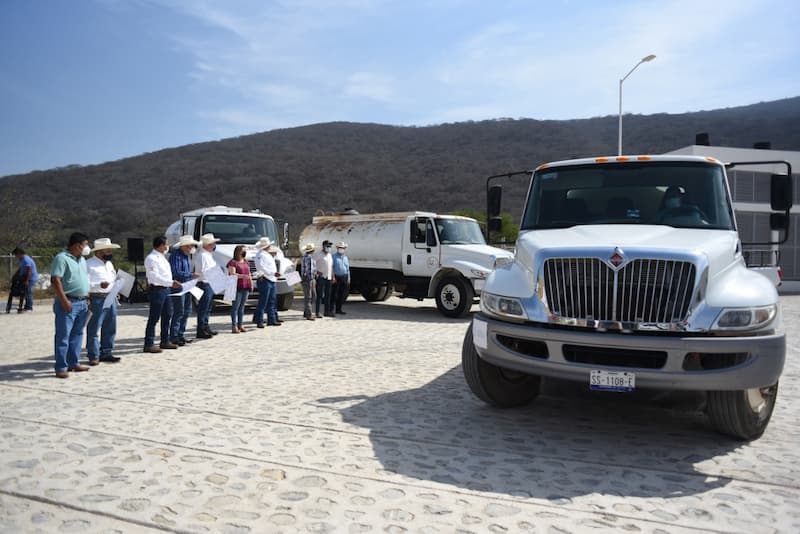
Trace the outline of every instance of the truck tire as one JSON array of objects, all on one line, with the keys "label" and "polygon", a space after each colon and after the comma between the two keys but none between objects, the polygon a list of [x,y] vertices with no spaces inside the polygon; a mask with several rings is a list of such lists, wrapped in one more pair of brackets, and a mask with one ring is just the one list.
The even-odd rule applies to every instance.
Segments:
[{"label": "truck tire", "polygon": [[462,345],[462,369],[467,383],[474,395],[486,403],[499,408],[509,408],[525,406],[535,399],[539,395],[541,378],[534,375],[528,375],[496,366],[481,359],[476,350],[473,342],[472,325],[469,326]]},{"label": "truck tire", "polygon": [[293,296],[294,298],[293,292],[289,292],[284,294],[277,294],[277,309],[280,311],[285,311],[290,309],[292,305],[293,301]]},{"label": "truck tire", "polygon": [[461,276],[449,276],[442,279],[437,286],[435,296],[436,304],[439,312],[448,317],[461,317],[468,314],[472,306],[474,298],[474,291],[470,283]]},{"label": "truck tire", "polygon": [[391,286],[368,286],[360,291],[364,299],[369,302],[373,302],[384,301],[388,299],[391,294]]},{"label": "truck tire", "polygon": [[769,423],[774,407],[778,389],[777,381],[774,385],[766,387],[735,391],[708,391],[707,396],[707,413],[713,427],[720,432],[738,439],[747,441],[755,439],[761,436]]}]

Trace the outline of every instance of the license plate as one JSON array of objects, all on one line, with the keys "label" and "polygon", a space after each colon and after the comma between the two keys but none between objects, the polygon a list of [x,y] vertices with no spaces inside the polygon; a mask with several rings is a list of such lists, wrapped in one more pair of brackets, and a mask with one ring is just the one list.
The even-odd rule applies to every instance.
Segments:
[{"label": "license plate", "polygon": [[595,390],[629,392],[635,389],[635,373],[598,370],[590,370],[590,389]]}]

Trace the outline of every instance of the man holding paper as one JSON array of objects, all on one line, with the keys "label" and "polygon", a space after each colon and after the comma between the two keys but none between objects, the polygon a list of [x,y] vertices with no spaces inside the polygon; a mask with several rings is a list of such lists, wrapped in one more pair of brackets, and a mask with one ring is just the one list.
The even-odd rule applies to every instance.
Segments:
[{"label": "man holding paper", "polygon": [[[150,304],[150,310],[145,332],[144,353],[160,353],[164,349],[177,349],[178,345],[169,342],[169,329],[172,312],[172,304],[169,296],[171,288],[180,287],[181,283],[173,279],[169,263],[165,255],[168,248],[167,239],[164,235],[153,238],[153,249],[144,261],[148,286],[148,296]],[[161,342],[159,346],[155,346],[155,325],[161,320]]]},{"label": "man holding paper", "polygon": [[116,332],[117,308],[116,298],[113,298],[110,307],[103,307],[117,277],[116,271],[112,262],[112,250],[120,248],[119,244],[113,244],[109,238],[101,238],[94,241],[93,256],[86,261],[89,281],[89,292],[90,316],[87,326],[87,338],[86,347],[89,364],[93,366],[102,362],[118,362],[121,358],[113,356],[113,352]]},{"label": "man holding paper", "polygon": [[[192,272],[192,266],[190,256],[195,250],[195,246],[199,244],[191,235],[180,236],[179,242],[173,246],[177,249],[169,256],[169,262],[173,278],[183,284],[199,277],[199,274]],[[190,342],[184,337],[191,308],[191,293],[187,292],[180,288],[174,288],[172,292],[173,313],[170,328],[170,342],[182,346]]]},{"label": "man holding paper", "polygon": [[[217,274],[224,275],[218,267],[214,258],[212,252],[216,246],[215,243],[219,241],[212,233],[202,235],[200,243],[201,247],[195,256],[194,261],[194,269],[196,274],[199,275],[198,280],[197,287],[203,290],[203,294],[197,305],[197,338],[203,339],[207,339],[218,333],[210,329],[209,324],[209,318],[213,299],[214,291],[208,278]],[[212,269],[216,269],[219,273],[212,271]]]}]

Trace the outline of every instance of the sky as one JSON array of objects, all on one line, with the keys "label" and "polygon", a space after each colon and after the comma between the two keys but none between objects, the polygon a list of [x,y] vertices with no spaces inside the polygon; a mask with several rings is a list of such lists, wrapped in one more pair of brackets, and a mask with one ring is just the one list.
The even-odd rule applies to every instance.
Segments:
[{"label": "sky", "polygon": [[75,164],[94,164],[175,146],[316,123],[343,121],[422,126],[494,118],[575,119],[619,114],[619,82],[645,55],[656,54],[656,60],[639,65],[623,84],[623,113],[679,113],[744,105],[800,95],[800,3],[796,0],[491,0],[0,0],[0,176]]}]

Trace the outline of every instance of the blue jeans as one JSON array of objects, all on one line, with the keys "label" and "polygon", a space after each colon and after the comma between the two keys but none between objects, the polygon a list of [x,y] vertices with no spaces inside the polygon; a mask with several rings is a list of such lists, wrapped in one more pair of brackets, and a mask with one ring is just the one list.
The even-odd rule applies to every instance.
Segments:
[{"label": "blue jeans", "polygon": [[183,295],[175,297],[170,297],[173,309],[173,312],[170,327],[170,341],[174,343],[184,338],[189,316],[191,309],[192,297],[189,292]]},{"label": "blue jeans", "polygon": [[237,289],[236,300],[232,303],[231,316],[232,326],[241,328],[243,325],[243,317],[245,305],[251,289]]},{"label": "blue jeans", "polygon": [[267,281],[264,277],[256,279],[256,285],[259,293],[257,306],[253,318],[253,322],[260,326],[264,321],[264,313],[266,309],[268,296],[266,287]]},{"label": "blue jeans", "polygon": [[34,283],[32,280],[26,287],[25,304],[23,309],[32,311],[33,307],[33,287]]},{"label": "blue jeans", "polygon": [[320,312],[320,304],[324,302],[324,313],[328,314],[332,313],[333,307],[332,286],[332,281],[321,276],[317,276],[317,293],[315,309],[315,312],[318,316]]},{"label": "blue jeans", "polygon": [[172,314],[172,306],[169,295],[170,288],[160,288],[151,286],[148,290],[148,298],[150,302],[150,306],[149,315],[146,327],[144,346],[148,347],[155,344],[155,325],[161,320],[161,342],[165,343],[169,342],[169,327]]},{"label": "blue jeans", "polygon": [[92,296],[90,299],[91,316],[87,325],[87,338],[86,347],[89,360],[96,360],[102,357],[112,356],[116,332],[117,307],[116,298],[110,308],[103,309],[103,304],[105,300],[105,296]]},{"label": "blue jeans", "polygon": [[213,301],[214,292],[209,283],[205,283],[203,288],[203,295],[197,303],[197,332],[199,333],[208,329],[210,313]]},{"label": "blue jeans", "polygon": [[60,302],[57,298],[53,306],[55,317],[55,334],[54,339],[55,371],[64,371],[79,364],[79,357],[83,340],[83,333],[88,313],[88,305],[85,299],[81,300],[71,300],[72,308],[70,312],[64,311]]}]

